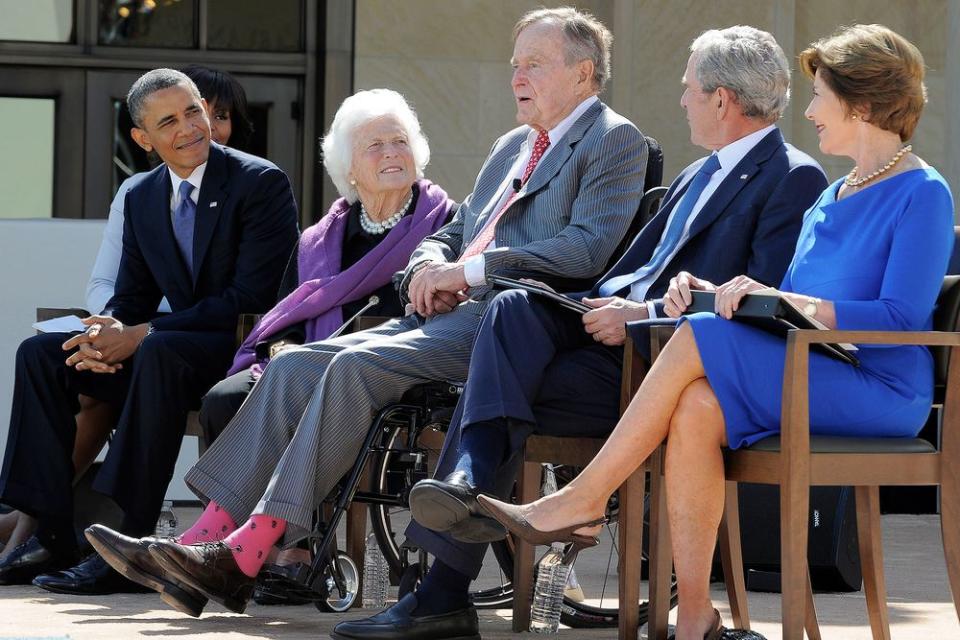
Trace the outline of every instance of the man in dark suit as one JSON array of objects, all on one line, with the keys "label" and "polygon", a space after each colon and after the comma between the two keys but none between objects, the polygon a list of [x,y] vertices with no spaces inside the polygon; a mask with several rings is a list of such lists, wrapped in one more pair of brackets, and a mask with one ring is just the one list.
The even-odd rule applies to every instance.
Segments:
[{"label": "man in dark suit", "polygon": [[[73,447],[78,393],[115,404],[120,416],[111,446],[93,487],[113,498],[124,511],[123,530],[140,536],[152,533],[179,450],[188,411],[199,406],[200,396],[225,374],[235,349],[235,325],[240,312],[263,312],[272,304],[287,257],[297,237],[297,210],[287,175],[268,161],[210,143],[210,123],[197,88],[182,72],[159,68],[139,78],[126,97],[135,126],[130,134],[141,148],[156,151],[164,163],[135,184],[126,195],[122,259],[115,293],[103,314],[85,320],[89,330],[79,335],[45,334],[26,339],[18,349],[11,423],[0,483],[0,499],[37,522],[35,534],[22,544],[11,544],[0,562],[0,584],[28,583],[38,574],[71,566],[77,553],[73,522],[71,451]],[[73,569],[36,578],[38,586],[74,593],[105,593],[129,587],[95,554]],[[156,309],[163,296],[170,302],[172,313],[157,316]]]},{"label": "man in dark suit", "polygon": [[408,539],[437,556],[444,569],[477,576],[487,542],[504,536],[498,523],[478,515],[477,492],[506,495],[514,480],[518,455],[527,436],[535,432],[556,435],[605,436],[617,422],[625,322],[646,319],[656,310],[653,301],[662,296],[671,278],[683,269],[720,283],[742,273],[772,285],[778,285],[791,258],[804,213],[828,183],[817,162],[785,143],[775,124],[789,100],[789,70],[786,58],[771,35],[745,26],[706,33],[695,41],[684,77],[685,90],[680,104],[686,109],[693,143],[715,152],[687,167],[672,184],[657,215],[646,225],[622,259],[587,293],[570,295],[594,308],[582,317],[521,291],[504,292],[493,301],[482,322],[474,345],[466,386],[444,446],[435,478],[420,482],[411,491],[410,504],[415,523],[407,529]]}]

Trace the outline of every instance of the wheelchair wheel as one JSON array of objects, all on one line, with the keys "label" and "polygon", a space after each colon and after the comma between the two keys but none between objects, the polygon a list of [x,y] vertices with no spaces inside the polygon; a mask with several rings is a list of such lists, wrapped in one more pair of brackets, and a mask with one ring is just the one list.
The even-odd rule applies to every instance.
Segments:
[{"label": "wheelchair wheel", "polygon": [[[338,551],[336,555],[336,567],[327,566],[325,578],[328,596],[324,599],[314,601],[316,608],[324,612],[342,613],[350,609],[354,604],[359,594],[359,579],[360,575],[357,567],[353,560],[344,552]],[[338,574],[335,579],[334,572]]]},{"label": "wheelchair wheel", "polygon": [[[432,476],[443,445],[444,433],[434,427],[416,428],[411,442],[411,433],[407,425],[399,423],[386,428],[380,443],[381,450],[374,461],[372,476],[372,492],[396,497],[395,504],[371,504],[370,509],[372,530],[393,574],[401,578],[401,586],[412,591],[421,576],[418,570],[414,576],[411,572],[419,562],[419,550],[405,546],[403,532],[410,520],[408,493],[417,481]],[[471,593],[471,599],[478,608],[502,608],[512,601],[512,554],[506,541],[491,544],[480,577],[474,584],[478,589]]]}]

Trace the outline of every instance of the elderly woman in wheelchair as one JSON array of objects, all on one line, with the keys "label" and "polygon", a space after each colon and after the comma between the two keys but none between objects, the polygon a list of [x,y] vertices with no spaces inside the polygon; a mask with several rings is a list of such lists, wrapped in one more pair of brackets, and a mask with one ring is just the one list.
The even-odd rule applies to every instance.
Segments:
[{"label": "elderly woman in wheelchair", "polygon": [[[208,435],[219,437],[210,452],[226,452],[232,460],[251,457],[248,438],[230,422],[271,360],[292,346],[320,341],[338,332],[345,319],[374,306],[379,314],[400,315],[402,308],[391,281],[394,274],[405,266],[418,243],[447,223],[456,206],[443,189],[422,177],[431,152],[416,115],[401,94],[384,88],[355,93],[342,103],[323,142],[324,165],[341,196],[318,223],[304,231],[291,259],[283,282],[289,293],[259,321],[236,355],[229,377],[214,387],[204,400],[200,418]],[[160,592],[168,605],[198,617],[210,596],[234,611],[242,612],[253,591],[254,579],[264,563],[277,555],[275,544],[283,537],[284,521],[263,513],[258,496],[275,483],[272,465],[259,465],[258,478],[251,478],[249,485],[258,487],[257,496],[232,497],[229,510],[195,488],[208,505],[198,521],[171,543],[173,549],[190,549],[227,539],[237,561],[227,570],[218,565],[205,566],[208,575],[183,577],[172,554],[151,555],[149,547],[157,538],[130,539],[97,524],[86,531],[88,539],[105,560],[127,577]],[[225,478],[236,470],[218,466]],[[261,438],[273,436],[262,428]]]},{"label": "elderly woman in wheelchair", "polygon": [[[880,25],[856,25],[815,43],[800,55],[802,70],[813,79],[813,97],[805,115],[816,127],[822,152],[851,157],[857,164],[847,176],[831,184],[806,215],[792,263],[777,293],[829,329],[920,331],[931,329],[934,307],[951,255],[953,240],[953,205],[949,188],[940,174],[912,152],[908,143],[925,102],[923,59],[916,47],[897,34]],[[681,318],[677,331],[656,360],[615,430],[593,462],[564,489],[530,504],[514,506],[481,495],[481,505],[514,534],[537,543],[564,541],[579,549],[593,544],[609,495],[665,440],[668,514],[679,594],[678,640],[721,637],[721,618],[711,603],[709,589],[711,562],[724,502],[723,447],[738,448],[779,433],[786,341],[781,337],[732,319],[746,294],[764,288],[744,275],[718,286],[682,272],[672,282],[664,304],[668,315],[679,318],[692,302],[691,290],[715,291],[715,313],[697,313]],[[921,346],[860,347],[859,367],[817,352],[810,352],[810,429],[815,435],[915,437],[928,416],[933,392],[933,369],[930,351]]]}]

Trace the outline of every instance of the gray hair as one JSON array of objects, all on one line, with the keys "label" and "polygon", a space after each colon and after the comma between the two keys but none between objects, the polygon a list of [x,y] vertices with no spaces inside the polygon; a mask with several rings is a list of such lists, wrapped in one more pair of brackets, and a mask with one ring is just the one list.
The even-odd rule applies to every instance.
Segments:
[{"label": "gray hair", "polygon": [[126,97],[127,106],[134,124],[139,128],[143,128],[143,112],[147,98],[155,92],[178,85],[185,85],[197,99],[201,100],[200,92],[191,78],[179,71],[167,68],[158,68],[144,74],[133,83]]},{"label": "gray hair", "polygon": [[790,73],[788,61],[782,49],[770,33],[748,26],[737,25],[721,30],[708,30],[694,40],[690,48],[691,54],[696,56],[696,69],[697,79],[705,92],[712,92],[722,86],[735,94],[744,116],[772,123],[781,117],[789,102],[790,94]]},{"label": "gray hair", "polygon": [[578,10],[572,7],[549,8],[534,9],[523,15],[515,25],[513,31],[514,42],[525,28],[539,22],[554,24],[560,27],[567,43],[565,59],[568,66],[572,65],[584,60],[590,60],[594,67],[593,82],[598,91],[602,91],[611,74],[610,65],[610,53],[613,37],[609,30],[592,14]]},{"label": "gray hair", "polygon": [[430,147],[415,113],[401,93],[388,89],[379,88],[358,92],[345,99],[337,111],[329,130],[323,138],[321,146],[324,166],[339,193],[351,204],[358,200],[359,194],[348,178],[352,163],[354,135],[357,128],[376,118],[391,116],[396,118],[406,131],[417,172],[418,179],[423,177],[423,172],[430,159]]}]

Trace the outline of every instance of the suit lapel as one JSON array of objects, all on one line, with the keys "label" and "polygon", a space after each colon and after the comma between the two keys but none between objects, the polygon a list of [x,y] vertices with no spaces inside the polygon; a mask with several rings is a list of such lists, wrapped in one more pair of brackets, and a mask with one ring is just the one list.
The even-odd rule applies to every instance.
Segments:
[{"label": "suit lapel", "polygon": [[[499,167],[491,167],[491,172],[500,178],[495,182],[491,180],[487,182],[490,186],[490,190],[480,195],[479,201],[485,202],[484,207],[478,214],[474,227],[471,232],[470,238],[471,240],[484,225],[486,221],[494,212],[494,208],[501,199],[496,196],[501,192],[499,188],[503,182],[507,173],[513,165],[521,151],[525,135],[520,135],[517,140],[515,150],[511,153],[505,153]],[[508,185],[508,189],[513,188]]]},{"label": "suit lapel", "polygon": [[160,259],[167,267],[173,269],[178,286],[188,295],[192,292],[193,287],[185,264],[182,258],[173,233],[170,208],[171,192],[172,187],[168,169],[164,164],[150,180],[152,181],[149,192],[150,196],[145,199],[145,210],[136,214],[143,219],[143,226],[147,232],[141,243],[141,253],[145,255],[152,252],[151,247],[155,246]]},{"label": "suit lapel", "polygon": [[192,292],[204,263],[204,259],[217,226],[221,210],[225,204],[227,194],[222,188],[227,179],[225,154],[218,145],[211,143],[207,165],[205,169],[198,199],[194,231],[194,271],[190,291]]},{"label": "suit lapel", "polygon": [[760,165],[769,158],[774,149],[783,144],[783,138],[777,128],[768,134],[731,170],[705,204],[703,208],[696,216],[690,227],[689,236],[691,238],[708,227],[722,214],[730,203],[760,169]]},{"label": "suit lapel", "polygon": [[518,194],[517,199],[530,195],[542,188],[559,172],[571,155],[575,146],[583,137],[590,126],[594,124],[604,107],[600,101],[595,101],[572,126],[557,144],[556,148],[549,151],[541,164],[537,166],[524,189]]}]

